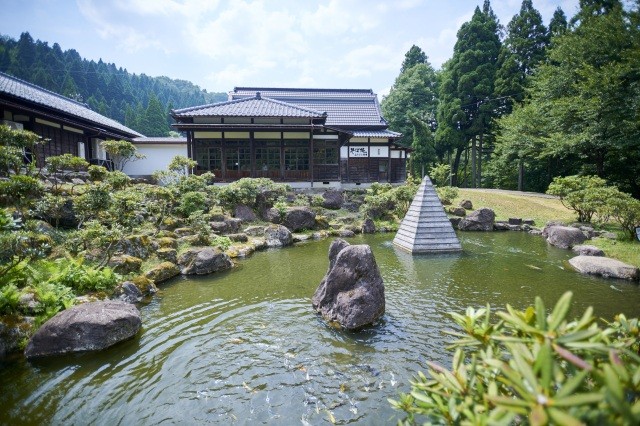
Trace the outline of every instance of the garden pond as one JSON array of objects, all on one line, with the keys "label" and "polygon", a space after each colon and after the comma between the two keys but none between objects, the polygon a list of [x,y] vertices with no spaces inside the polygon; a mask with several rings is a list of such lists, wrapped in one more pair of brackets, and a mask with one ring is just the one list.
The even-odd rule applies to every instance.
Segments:
[{"label": "garden pond", "polygon": [[519,309],[533,304],[536,294],[542,297],[549,309],[566,290],[574,291],[573,317],[582,313],[587,306],[594,306],[595,314],[608,320],[621,311],[629,317],[640,316],[640,287],[634,283],[583,276],[571,270],[566,262],[573,253],[548,246],[544,239],[517,232],[489,233],[459,233],[464,253],[450,255],[412,256],[391,245],[392,234],[367,235],[349,239],[352,244],[366,243],[372,247],[386,286],[386,313],[379,325],[353,334],[329,327],[312,309],[310,299],[328,267],[328,249],[332,239],[301,244],[294,247],[255,253],[231,271],[197,278],[178,278],[164,285],[150,303],[141,307],[143,328],[136,338],[103,351],[29,362],[21,358],[0,363],[0,424],[121,424],[324,424],[328,423],[395,424],[402,414],[393,410],[387,400],[409,390],[409,379],[430,360],[449,366],[452,353],[445,348],[451,339],[441,332],[454,326],[446,312],[464,312],[466,306],[502,308],[508,303]]}]

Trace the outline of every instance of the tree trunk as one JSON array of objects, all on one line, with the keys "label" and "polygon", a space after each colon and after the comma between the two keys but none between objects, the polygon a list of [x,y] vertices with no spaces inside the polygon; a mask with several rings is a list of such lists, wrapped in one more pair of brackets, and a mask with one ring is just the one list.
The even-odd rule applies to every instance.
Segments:
[{"label": "tree trunk", "polygon": [[484,135],[485,134],[481,133],[479,138],[478,155],[477,173],[477,177],[476,181],[478,186],[476,187],[482,187],[482,169],[483,143],[483,139]]},{"label": "tree trunk", "polygon": [[477,150],[476,147],[476,136],[474,135],[472,139],[471,154],[471,187],[473,188],[477,188],[476,181],[476,172],[477,174],[476,165]]},{"label": "tree trunk", "polygon": [[524,163],[522,158],[520,158],[519,160],[518,169],[519,167],[518,174],[518,191],[523,191],[524,189]]},{"label": "tree trunk", "polygon": [[464,148],[462,147],[458,147],[456,151],[453,164],[451,168],[451,186],[458,186],[458,178],[457,180],[458,171],[462,154],[464,150]]}]

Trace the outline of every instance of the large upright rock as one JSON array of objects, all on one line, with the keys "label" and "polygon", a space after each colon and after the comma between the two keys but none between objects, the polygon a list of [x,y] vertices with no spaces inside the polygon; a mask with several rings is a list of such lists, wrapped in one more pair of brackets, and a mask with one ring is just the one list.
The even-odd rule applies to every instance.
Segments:
[{"label": "large upright rock", "polygon": [[601,276],[607,278],[613,278],[629,280],[638,280],[640,277],[640,269],[634,266],[626,264],[615,259],[599,256],[591,256],[579,255],[569,260],[569,262],[579,273]]},{"label": "large upright rock", "polygon": [[132,304],[120,301],[100,301],[78,305],[57,314],[43,325],[30,339],[25,350],[25,357],[33,358],[77,352],[101,350],[134,336],[141,327],[141,317],[137,308]]},{"label": "large upright rock", "polygon": [[544,227],[542,234],[546,239],[548,243],[557,247],[565,249],[568,249],[581,244],[587,239],[583,232],[578,228],[554,225]]},{"label": "large upright rock", "polygon": [[405,216],[393,241],[394,245],[412,253],[429,253],[458,252],[462,250],[461,245],[432,184],[428,176],[425,176]]},{"label": "large upright rock", "polygon": [[493,210],[489,208],[481,208],[474,211],[460,221],[458,228],[464,231],[493,231],[495,218],[495,214]]},{"label": "large upright rock", "polygon": [[384,314],[385,310],[384,284],[372,252],[368,245],[351,245],[342,239],[337,239],[331,243],[329,251],[329,269],[316,291],[312,299],[312,307],[328,321],[339,324],[343,329],[354,330],[372,324]]}]

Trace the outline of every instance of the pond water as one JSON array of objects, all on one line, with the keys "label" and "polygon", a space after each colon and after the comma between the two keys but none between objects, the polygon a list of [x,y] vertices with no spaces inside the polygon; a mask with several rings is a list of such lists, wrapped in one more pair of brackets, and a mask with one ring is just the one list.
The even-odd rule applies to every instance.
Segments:
[{"label": "pond water", "polygon": [[566,290],[574,291],[574,316],[592,304],[597,315],[610,319],[619,311],[631,316],[640,316],[640,289],[636,284],[585,277],[570,270],[566,262],[572,253],[548,246],[542,238],[516,232],[460,234],[463,254],[413,257],[391,246],[392,234],[356,237],[349,242],[371,244],[386,285],[386,315],[377,326],[354,334],[330,328],[311,310],[310,299],[327,268],[329,240],[283,249],[256,253],[232,271],[204,277],[175,280],[164,286],[150,304],[142,307],[143,329],[136,338],[99,353],[89,353],[34,362],[15,360],[0,364],[0,423],[13,424],[229,424],[317,424],[330,423],[394,424],[402,415],[391,409],[387,399],[409,389],[409,379],[430,359],[448,366],[451,353],[445,349],[448,338],[440,332],[453,326],[446,312],[463,312],[467,306],[503,307],[507,303],[519,308],[532,304],[536,294],[541,296],[549,309]]}]

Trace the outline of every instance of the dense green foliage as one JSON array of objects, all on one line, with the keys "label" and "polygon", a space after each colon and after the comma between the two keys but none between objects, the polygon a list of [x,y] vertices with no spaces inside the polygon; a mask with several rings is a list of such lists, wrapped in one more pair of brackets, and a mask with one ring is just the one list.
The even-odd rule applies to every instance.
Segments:
[{"label": "dense green foliage", "polygon": [[592,308],[588,308],[580,318],[569,318],[572,294],[565,293],[549,314],[540,298],[536,298],[535,305],[519,311],[508,305],[505,311],[492,311],[489,305],[483,309],[468,308],[464,314],[450,313],[459,331],[448,332],[457,339],[450,346],[455,350],[451,371],[428,361],[428,376],[421,373],[413,380],[411,394],[401,394],[399,400],[390,403],[407,414],[406,423],[413,424],[423,420],[438,424],[524,424],[539,425],[556,424],[569,425],[592,424],[638,424],[640,420],[640,335],[638,319],[628,319],[619,314],[612,323],[601,325],[593,315]]},{"label": "dense green foliage", "polygon": [[51,46],[45,41],[35,40],[25,31],[17,41],[6,36],[0,36],[0,71],[7,73],[55,92],[86,103],[94,110],[148,136],[167,136],[171,120],[169,116],[170,109],[199,105],[226,100],[226,93],[210,93],[187,81],[170,79],[166,77],[150,77],[144,74],[133,74],[115,64],[83,59],[75,49],[63,51],[57,42]]},{"label": "dense green foliage", "polygon": [[501,131],[497,141],[494,172],[498,182],[513,182],[519,164],[524,170],[520,180],[525,180],[529,190],[544,190],[555,176],[578,174],[595,174],[636,197],[640,197],[640,123],[637,106],[640,101],[640,18],[637,6],[630,11],[625,11],[619,1],[611,1],[597,7],[595,2],[584,2],[583,8],[574,20],[574,27],[553,38],[545,62],[530,79],[529,98],[510,115],[498,121]]},{"label": "dense green foliage", "polygon": [[595,216],[600,222],[605,223],[611,220],[618,222],[627,238],[633,239],[635,235],[635,228],[640,226],[640,200],[635,199],[628,194],[620,191],[614,187],[606,185],[606,181],[596,176],[568,176],[564,177],[556,177],[549,186],[547,193],[558,196],[565,207],[577,212],[579,222],[591,222]]}]

